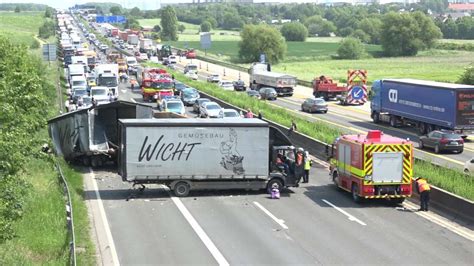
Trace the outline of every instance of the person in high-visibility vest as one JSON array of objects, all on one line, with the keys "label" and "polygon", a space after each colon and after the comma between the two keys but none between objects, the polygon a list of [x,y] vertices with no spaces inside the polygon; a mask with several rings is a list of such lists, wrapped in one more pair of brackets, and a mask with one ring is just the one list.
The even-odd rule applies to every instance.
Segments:
[{"label": "person in high-visibility vest", "polygon": [[419,211],[428,211],[428,205],[430,197],[430,186],[427,181],[427,180],[421,177],[418,177],[416,180],[416,187],[417,191],[420,195],[420,207]]},{"label": "person in high-visibility vest", "polygon": [[312,164],[312,160],[309,157],[309,152],[307,151],[305,151],[304,162],[304,167],[303,182],[301,183],[308,183],[309,181],[309,172],[311,168]]}]

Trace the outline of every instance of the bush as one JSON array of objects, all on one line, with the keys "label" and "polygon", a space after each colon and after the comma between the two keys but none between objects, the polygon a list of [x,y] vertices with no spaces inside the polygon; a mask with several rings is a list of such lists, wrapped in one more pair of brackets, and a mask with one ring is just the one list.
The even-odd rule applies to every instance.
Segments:
[{"label": "bush", "polygon": [[43,25],[39,28],[39,37],[43,39],[46,39],[55,34],[55,25],[53,21],[48,21],[50,20],[46,21],[45,21]]},{"label": "bush", "polygon": [[281,30],[281,34],[285,37],[286,41],[297,41],[304,42],[306,39],[308,35],[308,31],[305,26],[301,23],[297,22],[290,22],[292,23],[287,23],[282,26]]},{"label": "bush", "polygon": [[33,39],[30,45],[30,49],[36,49],[40,48],[40,44],[38,40],[34,39]]},{"label": "bush", "polygon": [[365,43],[369,43],[371,41],[371,37],[366,33],[362,30],[360,29],[356,29],[350,36],[350,37],[358,39],[362,42]]},{"label": "bush", "polygon": [[208,21],[203,21],[205,22],[201,23],[200,28],[201,32],[210,32],[211,30],[211,23]]},{"label": "bush", "polygon": [[458,81],[458,83],[472,85],[474,85],[474,65],[470,65],[472,66],[467,67],[465,71]]},{"label": "bush", "polygon": [[341,42],[337,52],[340,59],[358,59],[362,57],[365,53],[365,50],[363,45],[359,39],[351,38],[346,38],[341,41]]}]

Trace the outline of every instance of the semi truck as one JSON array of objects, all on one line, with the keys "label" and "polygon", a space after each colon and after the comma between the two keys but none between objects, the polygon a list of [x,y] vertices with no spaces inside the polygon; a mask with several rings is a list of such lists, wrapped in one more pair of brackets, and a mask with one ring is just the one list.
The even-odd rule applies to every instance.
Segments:
[{"label": "semi truck", "polygon": [[366,136],[362,134],[354,135],[343,135],[337,138],[332,145],[330,151],[328,150],[330,161],[330,175],[335,185],[341,189],[352,193],[352,197],[355,202],[359,202],[365,199],[385,198],[400,204],[408,197],[412,196],[412,185],[414,154],[413,149],[413,143],[407,140],[389,136],[378,130],[369,130]]},{"label": "semi truck", "polygon": [[470,85],[455,84],[413,79],[386,79],[375,81],[372,86],[371,117],[374,123],[387,122],[393,127],[404,126],[416,128],[419,134],[423,135],[437,129],[443,129],[452,130],[465,137],[471,134],[474,129],[474,86]]},{"label": "semi truck", "polygon": [[263,87],[270,87],[274,88],[279,96],[292,96],[294,88],[297,84],[296,77],[286,74],[271,72],[270,64],[262,63],[253,63],[248,71],[250,88],[254,90],[258,90]]},{"label": "semi truck", "polygon": [[153,49],[153,41],[151,39],[143,38],[138,41],[140,41],[140,45],[139,50],[141,53],[146,53]]},{"label": "semi truck", "polygon": [[278,154],[284,155],[288,158],[297,158],[295,148],[284,134],[264,121],[257,119],[217,119],[213,121],[193,118],[187,119],[119,119],[120,149],[118,156],[118,171],[123,181],[141,185],[148,184],[162,184],[168,186],[176,196],[183,197],[188,195],[191,189],[266,189],[276,187],[281,190],[283,187],[296,186],[297,182],[295,173],[299,168],[289,159],[289,172],[283,174],[282,167],[276,164]]},{"label": "semi truck", "polygon": [[97,86],[103,86],[109,88],[109,91],[112,95],[114,99],[117,99],[119,95],[118,85],[119,81],[118,66],[117,64],[100,64],[95,67],[95,75],[97,79],[97,83],[96,81]]},{"label": "semi truck", "polygon": [[138,35],[133,34],[129,34],[127,37],[127,42],[132,45],[137,45],[139,43],[139,39]]}]

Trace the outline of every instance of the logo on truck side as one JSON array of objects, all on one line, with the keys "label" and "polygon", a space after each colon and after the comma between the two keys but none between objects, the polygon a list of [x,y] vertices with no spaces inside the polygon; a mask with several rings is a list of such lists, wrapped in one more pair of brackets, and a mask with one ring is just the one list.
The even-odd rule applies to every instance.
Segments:
[{"label": "logo on truck side", "polygon": [[398,101],[398,91],[394,89],[390,89],[388,92],[388,97],[390,102],[397,103]]},{"label": "logo on truck side", "polygon": [[188,143],[184,142],[172,143],[167,143],[163,141],[164,135],[161,135],[155,143],[155,145],[151,144],[152,143],[148,144],[148,136],[146,136],[142,144],[138,157],[138,161],[141,162],[144,158],[147,162],[153,159],[156,160],[167,161],[171,159],[171,161],[178,160],[178,161],[182,159],[187,161],[196,145],[202,144],[198,142]]},{"label": "logo on truck side", "polygon": [[234,129],[230,129],[229,136],[229,140],[221,142],[220,151],[223,156],[220,163],[222,167],[228,170],[232,170],[236,175],[241,175],[245,173],[243,166],[243,162],[244,156],[241,156],[237,149],[237,142],[238,140],[236,131]]}]

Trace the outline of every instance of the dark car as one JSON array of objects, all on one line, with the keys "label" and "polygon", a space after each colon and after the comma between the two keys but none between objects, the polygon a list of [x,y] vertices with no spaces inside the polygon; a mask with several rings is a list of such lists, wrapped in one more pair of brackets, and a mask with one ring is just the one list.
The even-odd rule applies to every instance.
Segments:
[{"label": "dark car", "polygon": [[187,88],[183,90],[181,95],[181,99],[186,106],[192,106],[195,102],[200,96],[198,91],[193,88]]},{"label": "dark car", "polygon": [[188,88],[188,86],[183,83],[176,81],[174,85],[175,91],[175,95],[180,95],[181,92],[186,88]]},{"label": "dark car", "polygon": [[309,113],[318,112],[327,113],[328,109],[328,105],[324,99],[320,98],[308,98],[302,103],[301,107],[301,110],[304,112],[311,112]]},{"label": "dark car", "polygon": [[262,98],[261,97],[259,92],[255,90],[249,90],[248,89],[247,94],[250,97],[254,97],[258,99]]},{"label": "dark car", "polygon": [[421,136],[419,139],[419,148],[423,149],[425,147],[434,149],[435,153],[438,153],[442,151],[454,151],[459,153],[463,153],[464,143],[462,136],[451,131],[440,130],[436,130],[429,133],[425,136]]},{"label": "dark car", "polygon": [[240,80],[238,80],[233,82],[233,86],[235,91],[245,91],[246,89],[244,81]]},{"label": "dark car", "polygon": [[210,102],[210,99],[204,98],[198,98],[200,99],[196,99],[193,105],[193,111],[198,114],[199,114],[199,112],[201,105],[205,102]]},{"label": "dark car", "polygon": [[259,90],[259,91],[261,98],[261,99],[270,100],[276,100],[278,95],[275,89],[270,87],[264,87]]}]

